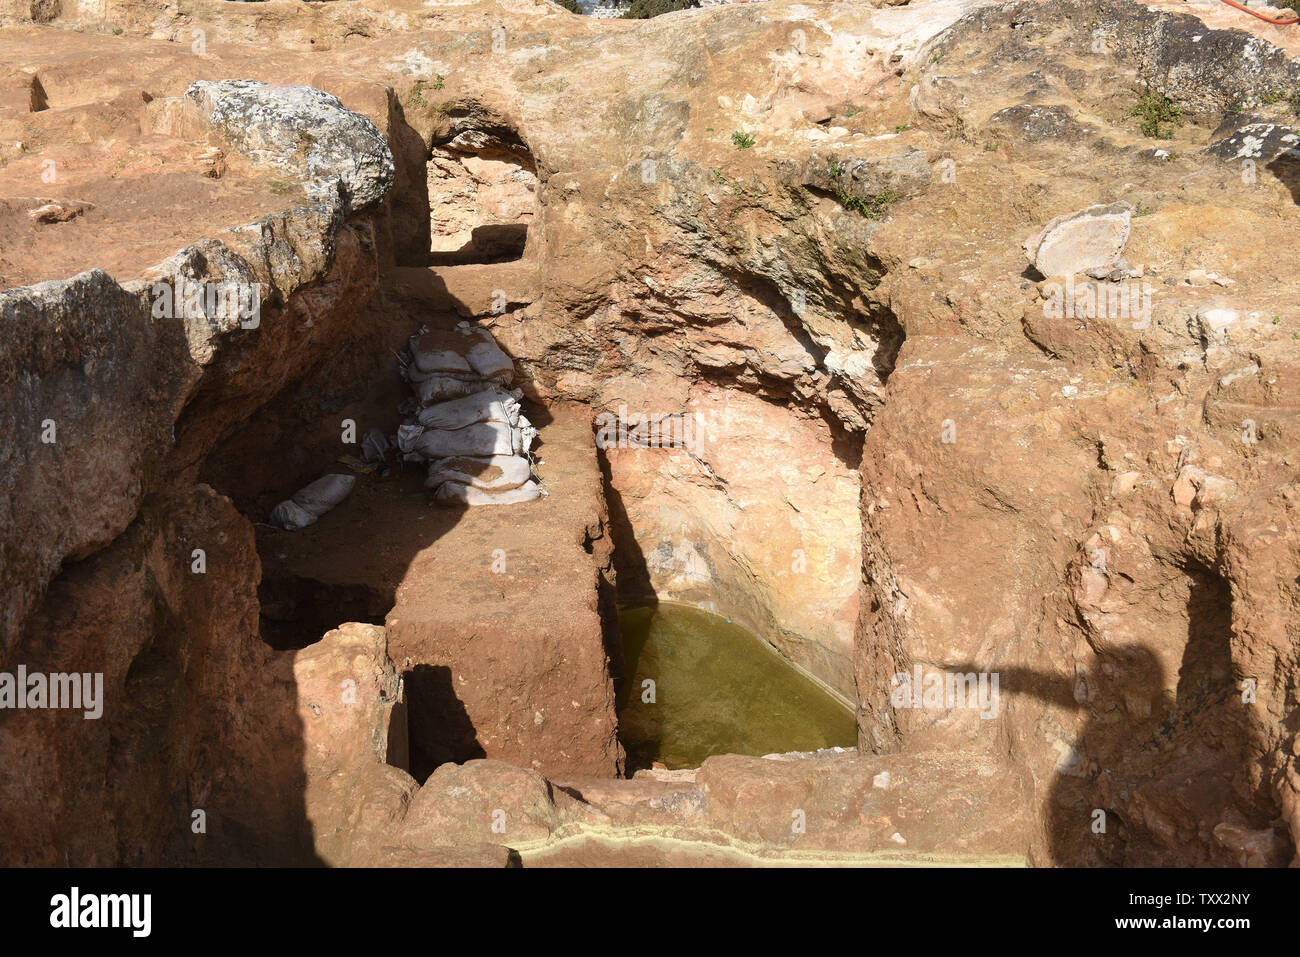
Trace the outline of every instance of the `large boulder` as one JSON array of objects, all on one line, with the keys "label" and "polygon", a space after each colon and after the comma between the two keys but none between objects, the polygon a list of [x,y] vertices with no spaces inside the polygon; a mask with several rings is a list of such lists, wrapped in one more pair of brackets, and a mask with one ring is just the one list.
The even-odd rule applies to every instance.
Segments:
[{"label": "large boulder", "polygon": [[186,90],[186,97],[198,106],[215,130],[250,158],[306,181],[308,195],[317,200],[339,199],[347,212],[364,210],[382,201],[396,176],[393,157],[385,138],[368,118],[344,108],[336,97],[307,85],[268,84],[252,80],[226,80],[217,82],[197,81]]}]

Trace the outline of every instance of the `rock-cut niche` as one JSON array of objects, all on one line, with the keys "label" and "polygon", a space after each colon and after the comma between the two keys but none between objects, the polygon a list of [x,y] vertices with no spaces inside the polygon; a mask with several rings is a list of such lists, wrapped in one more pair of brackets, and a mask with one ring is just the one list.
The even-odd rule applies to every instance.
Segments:
[{"label": "rock-cut niche", "polygon": [[430,215],[430,266],[495,263],[517,260],[523,256],[528,230],[535,212],[538,181],[534,160],[524,147],[479,137],[465,143],[462,136],[447,144],[434,147],[427,166],[427,181]]}]

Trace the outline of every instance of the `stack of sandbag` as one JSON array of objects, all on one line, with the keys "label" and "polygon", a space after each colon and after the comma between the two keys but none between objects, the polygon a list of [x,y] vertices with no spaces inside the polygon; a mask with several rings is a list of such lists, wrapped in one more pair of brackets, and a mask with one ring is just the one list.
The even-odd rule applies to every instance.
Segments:
[{"label": "stack of sandbag", "polygon": [[329,474],[311,483],[293,495],[291,499],[283,501],[273,509],[270,519],[271,524],[289,530],[298,530],[313,524],[322,516],[343,501],[353,489],[356,476],[339,474]]},{"label": "stack of sandbag", "polygon": [[419,403],[417,410],[399,429],[394,441],[406,460],[429,462],[427,484],[439,503],[451,505],[508,504],[532,500],[543,494],[540,484],[533,478],[530,451],[538,432],[520,411],[521,390],[507,390],[513,378],[513,365],[488,332],[463,322],[453,331],[424,332],[412,337],[403,370]]}]

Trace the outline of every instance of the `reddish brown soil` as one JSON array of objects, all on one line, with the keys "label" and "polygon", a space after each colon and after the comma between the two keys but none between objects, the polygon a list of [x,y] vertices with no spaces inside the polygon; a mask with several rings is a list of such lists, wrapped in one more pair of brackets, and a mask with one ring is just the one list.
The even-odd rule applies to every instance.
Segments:
[{"label": "reddish brown soil", "polygon": [[[70,168],[68,181],[46,186],[37,175],[10,167],[0,173],[0,235],[6,237],[0,252],[0,288],[9,288],[71,276],[91,268],[102,268],[120,282],[136,278],[140,272],[191,244],[239,224],[251,222],[282,209],[287,198],[260,181],[211,180],[180,162],[161,160],[155,170],[126,170],[105,176],[90,168]],[[70,200],[90,203],[94,207],[67,223],[35,223],[27,211],[51,200]]]}]

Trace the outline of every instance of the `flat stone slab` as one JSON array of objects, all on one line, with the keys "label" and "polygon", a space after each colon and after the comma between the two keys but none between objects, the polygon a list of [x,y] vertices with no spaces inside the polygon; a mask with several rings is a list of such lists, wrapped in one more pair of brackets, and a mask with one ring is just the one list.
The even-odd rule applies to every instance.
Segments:
[{"label": "flat stone slab", "polygon": [[1111,267],[1116,264],[1128,240],[1133,209],[1125,202],[1103,205],[1095,205],[1052,220],[1038,233],[1025,240],[1024,249],[1030,262],[1045,277],[1068,276],[1094,269]]}]

